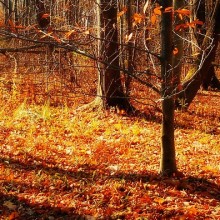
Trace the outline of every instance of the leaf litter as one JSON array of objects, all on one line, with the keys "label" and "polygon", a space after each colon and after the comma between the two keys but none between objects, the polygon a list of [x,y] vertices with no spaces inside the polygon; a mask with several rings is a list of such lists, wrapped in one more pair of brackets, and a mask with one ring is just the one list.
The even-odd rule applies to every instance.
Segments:
[{"label": "leaf litter", "polygon": [[188,112],[176,112],[176,151],[178,168],[184,175],[180,177],[166,178],[158,175],[160,155],[160,124],[153,120],[146,120],[142,118],[128,117],[112,113],[80,112],[76,113],[71,109],[55,108],[48,105],[42,106],[13,102],[1,103],[0,142],[0,219],[220,219],[220,140],[219,136],[220,114],[217,100],[220,94],[214,96],[209,92],[196,97]]}]

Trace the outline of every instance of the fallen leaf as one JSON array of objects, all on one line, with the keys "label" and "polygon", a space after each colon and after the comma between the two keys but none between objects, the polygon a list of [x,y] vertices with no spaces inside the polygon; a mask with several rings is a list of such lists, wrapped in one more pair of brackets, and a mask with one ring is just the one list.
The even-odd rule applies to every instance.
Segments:
[{"label": "fallen leaf", "polygon": [[13,220],[18,218],[19,217],[19,213],[15,211],[11,213],[9,217],[9,220]]}]

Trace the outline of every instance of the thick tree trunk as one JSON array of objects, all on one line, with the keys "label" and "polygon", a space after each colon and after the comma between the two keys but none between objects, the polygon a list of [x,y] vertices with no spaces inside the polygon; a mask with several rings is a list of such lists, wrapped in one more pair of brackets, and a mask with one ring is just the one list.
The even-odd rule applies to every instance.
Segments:
[{"label": "thick tree trunk", "polygon": [[125,95],[123,91],[123,87],[121,81],[119,63],[119,50],[118,41],[117,18],[117,6],[116,1],[110,2],[106,0],[98,0],[99,11],[98,20],[99,28],[98,32],[99,42],[99,53],[98,57],[102,62],[102,64],[99,63],[99,68],[98,97],[101,97],[103,106],[104,108],[113,107],[117,107],[120,109],[126,109],[130,108],[129,102],[125,97]]},{"label": "thick tree trunk", "polygon": [[172,58],[173,50],[172,17],[172,13],[163,13],[166,7],[172,7],[172,0],[165,0],[161,1],[163,9],[162,8],[161,27],[161,46],[162,44],[161,52],[161,56],[162,60],[161,65],[162,90],[161,92],[162,100],[162,113],[163,117],[162,126],[162,137],[161,156],[160,173],[163,175],[171,175],[177,172],[176,162],[175,157],[174,131],[174,99],[172,95],[171,95],[174,88],[173,77]]}]

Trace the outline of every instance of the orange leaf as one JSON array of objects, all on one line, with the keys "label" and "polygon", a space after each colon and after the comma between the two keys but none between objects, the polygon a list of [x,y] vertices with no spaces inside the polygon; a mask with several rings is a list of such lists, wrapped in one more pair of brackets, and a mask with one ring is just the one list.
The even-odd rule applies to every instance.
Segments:
[{"label": "orange leaf", "polygon": [[178,25],[175,27],[175,31],[176,31],[188,28],[190,25],[190,23],[186,22],[188,23]]},{"label": "orange leaf", "polygon": [[142,15],[138,13],[135,13],[133,16],[134,21],[136,24],[140,24],[145,17],[145,16]]},{"label": "orange leaf", "polygon": [[5,24],[2,20],[0,23],[0,27],[5,27]]},{"label": "orange leaf", "polygon": [[165,9],[165,13],[170,12],[174,11],[173,10],[173,7],[168,7],[166,8]]},{"label": "orange leaf", "polygon": [[197,19],[197,20],[191,22],[191,23],[199,25],[203,25],[204,23],[204,22]]},{"label": "orange leaf", "polygon": [[154,25],[156,22],[157,18],[155,14],[154,13],[151,17],[151,23]]},{"label": "orange leaf", "polygon": [[24,26],[20,25],[17,25],[16,28],[19,29],[24,29]]},{"label": "orange leaf", "polygon": [[154,14],[157,15],[161,15],[161,6],[154,8]]},{"label": "orange leaf", "polygon": [[174,56],[175,55],[178,54],[178,48],[174,48],[173,51]]},{"label": "orange leaf", "polygon": [[188,210],[188,213],[191,215],[197,215],[198,211],[193,205],[192,208],[191,206]]},{"label": "orange leaf", "polygon": [[152,202],[152,200],[148,195],[144,195],[144,196],[140,198],[141,203],[148,203]]},{"label": "orange leaf", "polygon": [[191,11],[187,9],[179,9],[174,11],[177,13],[180,14],[187,16],[190,15]]}]

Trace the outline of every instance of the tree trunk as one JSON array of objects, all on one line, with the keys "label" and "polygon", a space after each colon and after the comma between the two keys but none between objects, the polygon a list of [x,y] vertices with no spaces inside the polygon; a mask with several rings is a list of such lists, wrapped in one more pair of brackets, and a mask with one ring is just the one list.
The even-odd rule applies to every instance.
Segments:
[{"label": "tree trunk", "polygon": [[[127,55],[126,59],[127,63],[127,67],[126,67],[130,75],[126,74],[125,79],[125,87],[126,91],[125,92],[128,97],[130,96],[130,89],[131,79],[132,81],[131,75],[133,75],[134,71],[134,61],[135,51],[134,46],[135,46],[133,42],[131,41],[130,41],[126,44],[128,44],[127,51]],[[128,35],[129,35],[133,32],[132,21],[132,15],[133,11],[132,10],[132,6],[134,2],[131,0],[127,0],[128,10],[127,8],[126,18],[128,29]]]},{"label": "tree trunk", "polygon": [[49,14],[46,9],[44,0],[36,0],[37,16],[37,21],[40,28],[40,29],[44,29],[47,28],[50,23],[50,18]]},{"label": "tree trunk", "polygon": [[15,24],[18,25],[19,23],[18,10],[18,0],[14,0],[14,8],[15,20]]},{"label": "tree trunk", "polygon": [[102,64],[99,63],[98,92],[98,97],[101,97],[103,108],[113,107],[117,107],[120,109],[126,109],[130,108],[129,102],[125,97],[125,95],[123,91],[123,87],[121,81],[119,63],[119,50],[118,41],[117,18],[117,6],[116,1],[110,2],[106,0],[97,0],[99,8],[98,19],[99,28],[98,33],[99,42],[98,51],[99,49],[98,59],[102,61]]},{"label": "tree trunk", "polygon": [[9,22],[9,20],[13,21],[12,17],[12,13],[13,9],[12,8],[12,4],[11,0],[4,0],[4,4],[5,14],[5,25],[8,26]]},{"label": "tree trunk", "polygon": [[165,0],[161,1],[162,5],[161,30],[161,67],[162,89],[161,93],[162,101],[162,118],[163,116],[162,125],[162,137],[161,154],[160,173],[163,175],[171,175],[177,172],[176,162],[175,157],[174,131],[174,99],[172,95],[171,95],[174,88],[173,77],[172,58],[173,50],[172,17],[172,13],[164,13],[165,8],[172,7],[172,0]]},{"label": "tree trunk", "polygon": [[[183,48],[184,50],[183,43],[183,37],[184,33],[183,29],[177,30],[179,31],[174,32],[174,38],[173,36],[174,42],[174,47],[176,51],[176,53],[173,57],[173,58],[172,62],[175,87],[178,87],[179,83],[180,85],[182,68]],[[184,0],[174,0],[173,2],[174,6],[174,10],[177,10],[183,8],[185,4]],[[179,15],[175,15],[175,19],[174,26],[180,25],[184,23],[184,19],[180,19]]]}]

